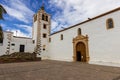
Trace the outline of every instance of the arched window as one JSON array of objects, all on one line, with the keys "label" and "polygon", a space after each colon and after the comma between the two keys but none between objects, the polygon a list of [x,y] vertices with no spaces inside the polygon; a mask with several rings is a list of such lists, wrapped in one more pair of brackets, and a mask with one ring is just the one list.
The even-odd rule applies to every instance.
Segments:
[{"label": "arched window", "polygon": [[63,40],[63,34],[61,34],[61,40]]},{"label": "arched window", "polygon": [[47,25],[45,24],[43,24],[43,29],[47,29]]},{"label": "arched window", "polygon": [[46,21],[48,21],[48,16],[46,16]]},{"label": "arched window", "polygon": [[42,14],[42,20],[44,20],[44,14]]},{"label": "arched window", "polygon": [[114,23],[112,18],[108,18],[110,19],[107,19],[106,23],[107,29],[115,28],[114,27]]},{"label": "arched window", "polygon": [[81,35],[81,28],[78,28],[78,35]]}]

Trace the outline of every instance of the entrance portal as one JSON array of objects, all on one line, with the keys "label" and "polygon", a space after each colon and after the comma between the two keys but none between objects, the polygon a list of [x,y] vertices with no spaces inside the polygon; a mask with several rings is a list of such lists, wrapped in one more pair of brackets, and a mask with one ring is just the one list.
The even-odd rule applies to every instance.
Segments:
[{"label": "entrance portal", "polygon": [[89,53],[88,40],[88,35],[84,36],[83,34],[82,36],[81,30],[79,27],[78,31],[78,35],[74,38],[73,39],[73,61],[78,61],[85,62],[89,62],[90,56],[89,58]]},{"label": "entrance portal", "polygon": [[85,44],[81,42],[79,42],[78,44],[77,42],[76,49],[76,57],[77,57],[76,61],[79,61],[86,62],[86,51]]},{"label": "entrance portal", "polygon": [[24,52],[25,45],[20,45],[19,53],[20,52]]}]

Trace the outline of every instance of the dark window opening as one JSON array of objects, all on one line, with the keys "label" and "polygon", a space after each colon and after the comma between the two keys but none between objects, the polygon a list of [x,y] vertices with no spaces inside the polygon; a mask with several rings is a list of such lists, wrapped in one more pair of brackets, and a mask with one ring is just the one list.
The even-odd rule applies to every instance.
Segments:
[{"label": "dark window opening", "polygon": [[81,28],[78,28],[78,35],[81,35]]},{"label": "dark window opening", "polygon": [[43,26],[44,29],[47,29],[47,27],[45,23]]},{"label": "dark window opening", "polygon": [[63,40],[63,34],[61,34],[61,40]]},{"label": "dark window opening", "polygon": [[108,18],[110,19],[107,19],[106,25],[107,23],[107,29],[115,28],[114,27],[114,23],[112,18]]},{"label": "dark window opening", "polygon": [[45,48],[43,48],[43,51],[45,51]]},{"label": "dark window opening", "polygon": [[46,38],[47,36],[48,35],[44,33],[43,36],[43,38]]},{"label": "dark window opening", "polygon": [[15,44],[13,43],[10,45],[15,46]]},{"label": "dark window opening", "polygon": [[42,14],[42,20],[44,20],[44,14]]},{"label": "dark window opening", "polygon": [[35,41],[35,40],[32,41],[34,45]]},{"label": "dark window opening", "polygon": [[25,45],[20,45],[19,52],[24,52],[25,48]]},{"label": "dark window opening", "polygon": [[48,16],[46,16],[46,21],[48,21]]}]

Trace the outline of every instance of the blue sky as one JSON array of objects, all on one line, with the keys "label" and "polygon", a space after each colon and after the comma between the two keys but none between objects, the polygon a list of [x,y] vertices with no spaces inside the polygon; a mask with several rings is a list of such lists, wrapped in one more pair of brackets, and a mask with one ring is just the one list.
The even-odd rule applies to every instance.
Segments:
[{"label": "blue sky", "polygon": [[[66,28],[70,26],[88,19],[96,16],[100,14],[116,8],[120,7],[120,0],[44,0],[45,8],[46,12],[47,12],[52,15],[51,21],[52,23],[51,28],[52,26],[51,31],[54,32],[63,29],[63,27]],[[2,24],[3,30],[15,32],[14,33],[15,36],[17,30],[17,36],[31,37],[32,31],[32,20],[33,14],[35,14],[40,8],[42,4],[42,0],[0,0],[0,4],[2,4],[4,6],[8,13],[7,15],[4,15],[5,20],[0,21],[1,26]]]}]

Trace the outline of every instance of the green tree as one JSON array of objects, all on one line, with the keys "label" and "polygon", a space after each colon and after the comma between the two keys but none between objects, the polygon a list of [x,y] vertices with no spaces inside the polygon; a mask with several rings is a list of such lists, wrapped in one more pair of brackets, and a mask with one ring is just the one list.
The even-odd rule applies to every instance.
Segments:
[{"label": "green tree", "polygon": [[[3,14],[6,14],[7,13],[4,7],[0,4],[0,20],[1,20],[5,19],[3,18]],[[3,43],[3,33],[2,26],[0,26],[0,43]]]}]

